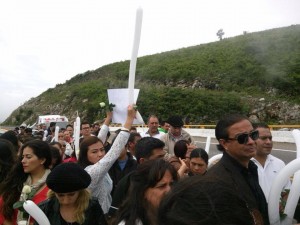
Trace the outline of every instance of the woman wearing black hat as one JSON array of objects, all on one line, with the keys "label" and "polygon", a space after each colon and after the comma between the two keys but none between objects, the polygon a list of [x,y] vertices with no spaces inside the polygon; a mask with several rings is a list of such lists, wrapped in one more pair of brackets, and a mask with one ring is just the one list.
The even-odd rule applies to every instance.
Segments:
[{"label": "woman wearing black hat", "polygon": [[89,174],[77,164],[73,163],[65,163],[57,166],[53,169],[47,178],[46,183],[50,190],[48,194],[49,199],[39,204],[39,206],[48,218],[50,223],[50,224],[61,225],[105,225],[107,224],[101,207],[96,199],[92,199],[90,194],[87,188],[91,182],[91,178]]}]

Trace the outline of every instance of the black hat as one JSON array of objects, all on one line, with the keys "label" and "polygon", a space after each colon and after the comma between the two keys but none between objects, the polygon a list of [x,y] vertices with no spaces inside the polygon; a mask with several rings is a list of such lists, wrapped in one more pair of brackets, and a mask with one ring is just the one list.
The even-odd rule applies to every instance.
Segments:
[{"label": "black hat", "polygon": [[48,176],[46,180],[46,183],[49,188],[53,191],[57,193],[67,193],[76,191],[84,189],[88,187],[91,182],[91,178],[89,174],[82,168],[77,164],[75,163],[62,163],[54,168]]},{"label": "black hat", "polygon": [[167,120],[167,124],[168,123],[173,127],[182,127],[184,124],[182,118],[179,116],[172,116]]}]

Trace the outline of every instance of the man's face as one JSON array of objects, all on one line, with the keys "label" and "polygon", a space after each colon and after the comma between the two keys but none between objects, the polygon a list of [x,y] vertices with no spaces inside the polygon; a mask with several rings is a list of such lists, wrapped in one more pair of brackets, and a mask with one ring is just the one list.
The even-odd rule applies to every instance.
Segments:
[{"label": "man's face", "polygon": [[170,127],[170,124],[169,123],[165,123],[162,127],[164,130],[168,131]]},{"label": "man's face", "polygon": [[159,159],[164,157],[166,153],[163,149],[164,148],[155,148],[157,149],[153,149],[152,152],[152,153],[148,160],[150,160]]},{"label": "man's face", "polygon": [[176,137],[176,136],[180,136],[181,134],[182,127],[174,127],[170,125],[170,131],[172,135]]},{"label": "man's face", "polygon": [[136,136],[135,135],[134,140],[133,142],[129,142],[128,145],[129,149],[133,151],[134,152],[135,152],[135,148],[137,141],[138,141],[142,138],[140,136]]},{"label": "man's face", "polygon": [[259,138],[255,141],[257,146],[257,155],[266,156],[270,154],[272,150],[273,144],[272,139],[272,135],[269,129],[268,128],[264,128],[260,127],[259,128],[255,129],[259,131]]},{"label": "man's face", "polygon": [[71,127],[67,127],[66,129],[69,133],[72,138],[73,135],[73,128]]},{"label": "man's face", "polygon": [[[225,149],[225,150],[230,156],[234,158],[238,161],[242,163],[244,162],[248,162],[256,153],[256,144],[254,140],[249,137],[248,136],[248,140],[245,144],[241,144],[236,140],[228,140],[220,139],[220,143],[222,144]],[[228,137],[233,139],[237,137],[240,134],[249,134],[253,129],[252,124],[247,120],[243,120],[234,124],[230,127],[228,129]]]},{"label": "man's face", "polygon": [[90,136],[90,125],[88,124],[82,124],[82,135],[85,136]]},{"label": "man's face", "polygon": [[154,133],[158,131],[159,121],[158,123],[158,118],[154,117],[150,117],[149,121],[148,122],[148,126],[151,133]]}]

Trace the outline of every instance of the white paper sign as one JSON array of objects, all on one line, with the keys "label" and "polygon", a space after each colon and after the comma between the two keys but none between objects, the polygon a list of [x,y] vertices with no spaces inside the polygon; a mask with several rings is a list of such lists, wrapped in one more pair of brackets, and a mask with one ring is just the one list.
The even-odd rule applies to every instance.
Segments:
[{"label": "white paper sign", "polygon": [[[119,123],[124,124],[126,120],[127,114],[127,108],[129,104],[129,100],[128,96],[129,92],[129,89],[107,89],[109,102],[110,103],[117,105],[113,108],[113,115],[112,122],[115,123]],[[141,117],[136,117],[141,119],[135,119],[132,124],[144,124],[144,122]],[[136,102],[139,94],[139,89],[134,89],[134,102]]]}]

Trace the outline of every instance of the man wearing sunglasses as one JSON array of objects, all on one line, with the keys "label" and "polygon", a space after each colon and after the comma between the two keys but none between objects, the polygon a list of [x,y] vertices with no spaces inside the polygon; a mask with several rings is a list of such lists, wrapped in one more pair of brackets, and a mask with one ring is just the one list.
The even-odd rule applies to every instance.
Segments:
[{"label": "man wearing sunglasses", "polygon": [[[215,135],[219,143],[217,147],[219,150],[223,151],[223,156],[218,163],[209,169],[206,175],[219,180],[220,180],[220,183],[225,182],[232,186],[241,199],[245,202],[245,206],[235,206],[238,207],[247,207],[254,220],[252,221],[245,221],[244,224],[262,224],[266,225],[269,224],[267,204],[264,194],[259,184],[258,178],[257,167],[250,159],[256,155],[256,145],[255,141],[259,136],[258,131],[253,129],[252,125],[248,118],[244,116],[234,114],[236,115],[229,115],[218,121],[215,130]],[[222,188],[221,183],[219,188]],[[224,201],[224,206],[227,206]]]},{"label": "man wearing sunglasses", "polygon": [[[285,164],[283,161],[270,154],[272,150],[273,145],[272,136],[269,126],[265,123],[257,123],[252,125],[259,133],[259,138],[255,141],[257,146],[257,152],[253,159],[252,157],[253,162],[257,165],[258,169],[259,183],[264,193],[268,202],[268,199],[272,183],[280,171],[280,170],[284,168]],[[287,179],[287,183],[284,189],[290,189],[290,183]]]}]

